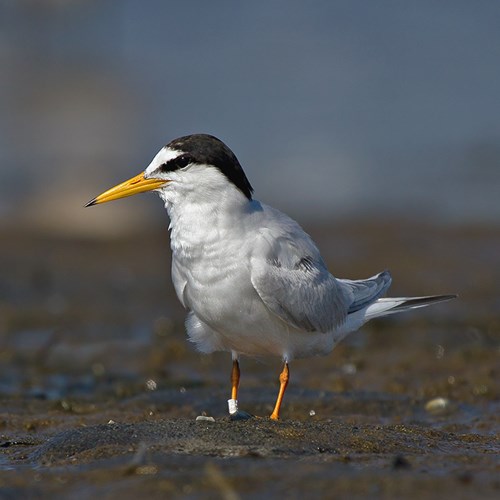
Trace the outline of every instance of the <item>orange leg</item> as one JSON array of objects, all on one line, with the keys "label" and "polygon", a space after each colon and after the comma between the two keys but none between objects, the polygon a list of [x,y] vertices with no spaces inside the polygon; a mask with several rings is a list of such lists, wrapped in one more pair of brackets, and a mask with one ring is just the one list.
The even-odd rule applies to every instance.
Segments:
[{"label": "orange leg", "polygon": [[279,413],[285,391],[287,387],[289,380],[289,367],[287,362],[285,362],[284,367],[279,377],[280,385],[279,391],[274,410],[270,416],[271,419],[275,420],[279,420]]},{"label": "orange leg", "polygon": [[231,383],[232,387],[231,394],[231,399],[236,400],[238,399],[237,394],[238,396],[238,392],[240,377],[240,372],[239,363],[237,359],[233,361],[231,376]]},{"label": "orange leg", "polygon": [[245,412],[238,409],[238,391],[240,378],[240,374],[239,363],[237,359],[233,359],[233,364],[231,374],[231,383],[232,387],[231,394],[231,399],[228,400],[228,406],[230,418],[232,420],[245,420],[250,418],[253,416]]}]

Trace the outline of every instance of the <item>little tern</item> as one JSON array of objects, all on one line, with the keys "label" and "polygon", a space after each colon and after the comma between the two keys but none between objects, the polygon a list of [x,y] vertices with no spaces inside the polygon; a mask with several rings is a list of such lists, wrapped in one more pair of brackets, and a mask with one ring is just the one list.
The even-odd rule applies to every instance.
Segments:
[{"label": "little tern", "polygon": [[186,328],[188,337],[201,352],[227,351],[232,354],[231,395],[228,404],[231,418],[245,418],[249,415],[239,410],[237,401],[240,378],[239,357],[243,355],[257,356],[272,355],[281,357],[284,364],[279,379],[280,387],[271,419],[278,420],[283,397],[289,380],[289,363],[295,358],[327,354],[345,337],[371,319],[452,299],[456,295],[441,295],[417,297],[382,298],[392,282],[388,270],[364,280],[339,279],[330,274],[315,244],[307,233],[293,220],[281,212],[252,198],[253,189],[235,155],[222,141],[210,135],[196,134],[175,139],[161,149],[142,173],[106,191],[89,202],[86,207],[148,191],[156,191],[164,203],[170,219],[172,262],[171,276],[178,298],[187,311]]}]

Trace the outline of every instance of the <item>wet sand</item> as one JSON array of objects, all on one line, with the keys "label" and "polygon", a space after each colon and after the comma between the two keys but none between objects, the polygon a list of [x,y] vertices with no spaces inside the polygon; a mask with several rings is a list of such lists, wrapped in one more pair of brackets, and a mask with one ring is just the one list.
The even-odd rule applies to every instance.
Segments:
[{"label": "wet sand", "polygon": [[[0,258],[0,498],[169,498],[265,498],[309,496],[313,498],[499,498],[499,393],[500,297],[500,230],[489,228],[448,228],[389,222],[383,225],[353,224],[311,229],[332,272],[340,276],[365,277],[390,267],[394,280],[391,296],[459,292],[459,301],[372,323],[346,339],[330,356],[294,362],[280,422],[266,419],[274,403],[281,364],[277,359],[242,359],[240,407],[258,417],[233,423],[226,415],[231,363],[229,354],[199,355],[185,339],[182,310],[170,285],[168,238],[164,230],[106,241],[48,236],[36,232],[2,231]],[[214,419],[196,421],[200,414]]]}]

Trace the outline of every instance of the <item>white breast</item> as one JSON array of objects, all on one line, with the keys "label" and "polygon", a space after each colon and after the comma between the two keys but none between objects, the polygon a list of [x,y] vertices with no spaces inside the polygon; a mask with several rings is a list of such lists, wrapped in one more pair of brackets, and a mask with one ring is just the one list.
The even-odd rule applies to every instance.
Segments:
[{"label": "white breast", "polygon": [[[190,190],[187,183],[184,190],[181,185],[171,192],[161,193],[171,220],[172,278],[178,296],[185,307],[191,311],[186,324],[189,336],[203,352],[223,350],[252,355],[277,355],[290,359],[297,355],[323,354],[333,349],[332,339],[330,335],[302,332],[288,325],[265,306],[252,284],[250,276],[250,257],[254,247],[255,236],[262,226],[263,218],[270,217],[258,202],[250,202],[235,188],[224,179],[216,189],[205,191],[205,196],[199,197],[199,191]],[[218,178],[210,179],[210,186],[215,186]],[[265,219],[266,224],[274,221]]]}]

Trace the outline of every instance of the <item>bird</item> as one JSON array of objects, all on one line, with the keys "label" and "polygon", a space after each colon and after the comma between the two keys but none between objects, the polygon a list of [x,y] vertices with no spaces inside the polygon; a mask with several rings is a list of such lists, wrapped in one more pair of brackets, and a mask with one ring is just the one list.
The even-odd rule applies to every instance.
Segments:
[{"label": "bird", "polygon": [[202,354],[221,350],[232,354],[231,396],[228,400],[229,417],[234,420],[250,418],[250,414],[238,409],[238,393],[240,382],[240,356],[278,356],[284,364],[279,377],[279,390],[270,419],[278,421],[285,392],[290,379],[290,364],[293,359],[329,354],[342,339],[371,319],[422,307],[452,299],[457,295],[384,298],[393,278],[388,270],[367,279],[355,280],[336,278],[328,270],[315,243],[299,224],[279,210],[260,202],[253,197],[253,188],[233,151],[221,140],[209,134],[193,134],[174,139],[161,149],[142,173],[105,191],[87,203],[87,207],[149,191],[157,191],[164,204],[169,217],[170,245],[172,254],[171,277],[178,299],[187,311],[185,326],[189,339]]}]

